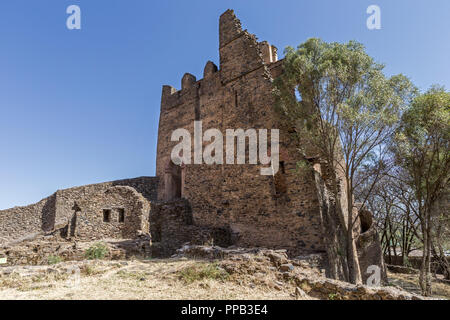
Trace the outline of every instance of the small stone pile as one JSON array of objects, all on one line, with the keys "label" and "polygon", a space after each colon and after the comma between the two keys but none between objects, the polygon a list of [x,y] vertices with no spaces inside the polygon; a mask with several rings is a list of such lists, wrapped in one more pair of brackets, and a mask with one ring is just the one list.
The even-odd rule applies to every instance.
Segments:
[{"label": "small stone pile", "polygon": [[219,265],[231,275],[255,275],[263,282],[275,274],[274,288],[290,285],[296,289],[293,295],[301,299],[344,300],[424,300],[424,297],[409,293],[399,288],[393,287],[371,287],[363,285],[355,285],[325,277],[322,267],[322,255],[301,256],[294,259],[289,259],[285,250],[273,250],[258,248],[249,249],[239,248],[226,248],[203,246],[196,246],[185,244],[178,252],[176,257],[185,257],[218,260]]}]

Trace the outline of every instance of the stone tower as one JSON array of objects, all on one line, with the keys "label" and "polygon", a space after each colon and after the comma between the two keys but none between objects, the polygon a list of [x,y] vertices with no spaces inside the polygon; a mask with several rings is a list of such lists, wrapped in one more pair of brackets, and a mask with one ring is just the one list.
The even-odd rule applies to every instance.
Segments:
[{"label": "stone tower", "polygon": [[272,94],[272,80],[282,72],[282,61],[278,61],[277,48],[264,41],[259,43],[255,36],[244,30],[231,9],[220,16],[219,31],[220,67],[209,61],[204,68],[203,79],[197,80],[195,76],[187,73],[182,77],[181,91],[169,86],[163,86],[158,137],[157,164],[157,175],[159,179],[158,194],[159,200],[170,200],[180,197],[187,199],[192,207],[195,224],[208,227],[225,227],[230,229],[236,237],[236,244],[242,246],[259,246],[277,248],[287,248],[291,254],[323,251],[318,201],[313,176],[301,175],[296,172],[297,152],[288,141],[289,137],[286,132],[280,131],[280,169],[276,175],[264,176],[260,174],[261,165],[231,165],[227,164],[219,165],[194,164],[177,166],[171,162],[171,150],[178,142],[171,142],[172,132],[179,128],[187,129],[194,137],[194,121],[202,121],[204,131],[211,128],[219,129],[225,136],[226,129],[278,129]]}]

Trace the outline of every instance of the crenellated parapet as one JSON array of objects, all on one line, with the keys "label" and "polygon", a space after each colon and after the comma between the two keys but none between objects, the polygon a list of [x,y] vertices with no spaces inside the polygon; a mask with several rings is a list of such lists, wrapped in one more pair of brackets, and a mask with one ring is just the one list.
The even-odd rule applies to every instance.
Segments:
[{"label": "crenellated parapet", "polygon": [[203,77],[204,75],[204,79],[207,79],[214,75],[218,70],[218,68],[212,61],[208,61],[206,65],[205,64],[204,72]]},{"label": "crenellated parapet", "polygon": [[161,102],[161,112],[175,108],[189,102],[197,97],[198,83],[197,81],[192,81],[196,77],[184,79],[183,77],[183,89],[179,90],[167,85],[163,86]]},{"label": "crenellated parapet", "polygon": [[182,90],[188,90],[194,86],[196,82],[196,77],[193,75],[189,73],[187,73],[183,76],[182,81]]},{"label": "crenellated parapet", "polygon": [[278,58],[277,49],[275,46],[271,45],[266,41],[263,41],[259,43],[259,47],[265,64],[270,64],[278,61]]},{"label": "crenellated parapet", "polygon": [[[243,29],[240,21],[236,16],[233,10],[228,10],[221,15],[219,23],[219,41],[220,69],[211,61],[207,62],[204,69],[203,79],[197,80],[195,76],[189,73],[184,74],[181,83],[181,90],[177,90],[171,86],[163,86],[161,111],[168,110],[187,103],[203,92],[210,92],[213,90],[219,90],[218,85],[225,85],[261,68],[266,68],[270,74],[271,66],[278,61],[277,48],[266,41],[258,42],[256,36]],[[220,77],[220,82],[217,82],[218,77]]]}]

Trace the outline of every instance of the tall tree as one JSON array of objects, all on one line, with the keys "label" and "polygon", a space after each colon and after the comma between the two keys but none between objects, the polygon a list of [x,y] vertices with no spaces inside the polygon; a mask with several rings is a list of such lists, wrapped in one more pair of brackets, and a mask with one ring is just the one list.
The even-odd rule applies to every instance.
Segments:
[{"label": "tall tree", "polygon": [[[349,281],[353,283],[362,283],[362,277],[356,249],[354,229],[356,220],[353,193],[357,186],[356,173],[370,157],[376,157],[382,170],[383,147],[393,134],[401,112],[414,92],[414,88],[406,77],[400,75],[387,79],[382,72],[383,66],[374,62],[360,43],[352,41],[345,44],[329,43],[313,38],[300,45],[297,50],[287,47],[283,73],[274,83],[274,92],[282,118],[297,136],[300,150],[304,156],[314,152],[317,157],[326,162],[330,169],[331,190],[336,200],[338,208],[343,208],[337,214],[346,231],[346,248],[340,248],[346,253]],[[379,179],[373,178],[374,185]]]},{"label": "tall tree", "polygon": [[423,240],[423,253],[420,277],[420,284],[424,295],[431,295],[431,281],[430,277],[433,221],[443,214],[444,221],[448,216],[449,212],[439,212],[436,208],[443,207],[436,204],[448,191],[449,186],[450,152],[450,93],[443,88],[434,86],[426,93],[417,97],[403,115],[400,127],[396,135],[396,142],[395,149],[398,163],[408,174],[405,181],[414,191],[416,200],[418,204],[418,212]]},{"label": "tall tree", "polygon": [[[400,167],[393,166],[389,171],[378,183],[373,190],[370,197],[367,202],[367,206],[373,214],[380,234],[383,251],[387,259],[390,264],[394,263],[393,257],[401,256],[404,267],[409,263],[408,259],[409,253],[421,247],[420,225],[417,213],[417,201],[415,201],[415,196],[410,187],[402,181],[403,171]],[[355,195],[356,199],[361,201],[367,194],[366,188],[372,184],[370,176],[364,184],[363,182],[363,188],[358,190]]]}]

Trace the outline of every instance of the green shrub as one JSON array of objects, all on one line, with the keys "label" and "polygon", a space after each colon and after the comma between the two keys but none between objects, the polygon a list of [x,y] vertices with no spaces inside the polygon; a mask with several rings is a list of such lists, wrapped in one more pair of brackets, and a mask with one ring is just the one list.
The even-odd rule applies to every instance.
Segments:
[{"label": "green shrub", "polygon": [[328,296],[329,300],[340,300],[340,294],[338,293],[330,293]]},{"label": "green shrub", "polygon": [[220,268],[217,264],[208,264],[204,265],[196,265],[187,267],[180,271],[180,279],[187,283],[191,283],[205,279],[209,279],[223,281],[227,280],[229,278],[229,274],[224,270]]},{"label": "green shrub", "polygon": [[107,246],[103,243],[100,242],[95,244],[85,251],[85,258],[92,260],[104,259],[105,257],[109,252],[109,250]]},{"label": "green shrub", "polygon": [[63,261],[63,259],[61,257],[52,255],[47,258],[47,261],[50,266],[51,265],[57,264]]}]

